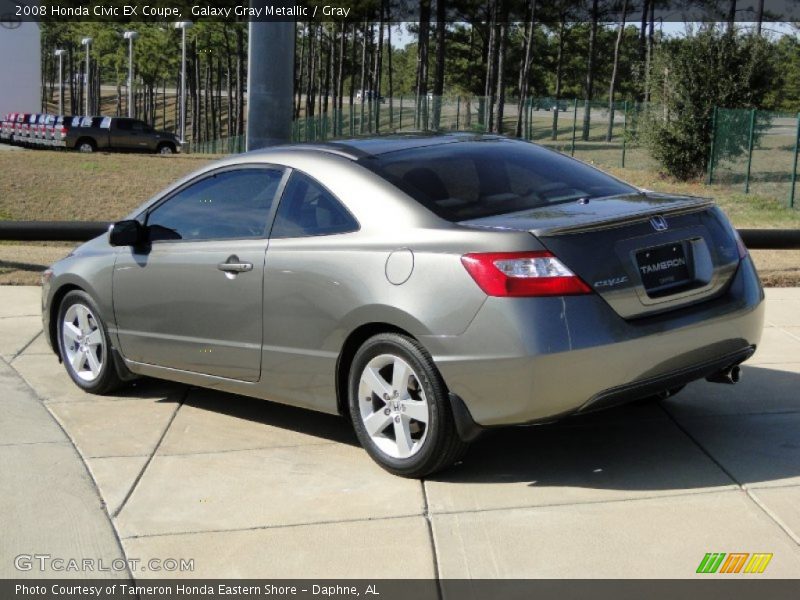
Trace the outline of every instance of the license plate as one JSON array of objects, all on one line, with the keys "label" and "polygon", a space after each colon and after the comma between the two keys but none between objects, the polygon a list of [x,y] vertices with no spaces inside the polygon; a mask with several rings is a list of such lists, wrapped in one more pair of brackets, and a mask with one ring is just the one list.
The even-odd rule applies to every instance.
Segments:
[{"label": "license plate", "polygon": [[637,266],[646,292],[656,292],[688,283],[692,279],[683,242],[676,242],[669,244],[650,248],[638,251],[636,255]]}]

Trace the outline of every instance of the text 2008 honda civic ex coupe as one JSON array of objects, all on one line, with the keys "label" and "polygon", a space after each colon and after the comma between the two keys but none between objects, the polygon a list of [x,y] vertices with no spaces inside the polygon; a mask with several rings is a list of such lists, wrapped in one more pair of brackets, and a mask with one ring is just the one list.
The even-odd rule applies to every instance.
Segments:
[{"label": "text 2008 honda civic ex coupe", "polygon": [[445,135],[388,137],[275,148],[227,158],[185,178],[46,271],[43,290],[43,328],[74,382],[88,392],[105,393],[137,375],[168,379],[347,416],[368,454],[389,472],[406,476],[426,476],[459,460],[471,440],[484,428],[546,421],[646,397],[667,395],[698,379],[733,382],[759,342],[763,323],[763,291],[747,249],[723,213],[710,200],[643,192],[585,164],[530,143],[489,136]]}]

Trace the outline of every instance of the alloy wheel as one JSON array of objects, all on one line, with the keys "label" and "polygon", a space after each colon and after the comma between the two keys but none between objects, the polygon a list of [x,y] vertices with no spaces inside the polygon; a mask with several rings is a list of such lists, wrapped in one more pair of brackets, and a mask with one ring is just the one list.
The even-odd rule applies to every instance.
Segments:
[{"label": "alloy wheel", "polygon": [[62,336],[65,359],[76,376],[88,383],[94,382],[101,374],[106,355],[106,351],[103,332],[96,317],[88,307],[79,303],[70,305],[64,315],[62,323]]},{"label": "alloy wheel", "polygon": [[366,366],[360,376],[358,396],[359,412],[364,428],[377,448],[390,457],[402,459],[413,456],[421,449],[427,437],[430,415],[429,404],[418,375],[410,365],[400,357],[389,354],[375,356]]}]

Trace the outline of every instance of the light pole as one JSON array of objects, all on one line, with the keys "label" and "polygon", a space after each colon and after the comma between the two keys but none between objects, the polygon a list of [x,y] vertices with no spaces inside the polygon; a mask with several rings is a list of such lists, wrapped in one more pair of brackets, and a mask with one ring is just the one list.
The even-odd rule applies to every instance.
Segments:
[{"label": "light pole", "polygon": [[[250,21],[249,26],[249,47],[247,93],[247,128],[246,147],[248,151],[291,141],[292,127],[292,97],[294,54],[294,24],[290,22],[262,22]],[[272,4],[283,6],[290,5],[286,0],[278,0]],[[251,0],[252,7],[255,0]]]},{"label": "light pole", "polygon": [[64,94],[63,79],[63,55],[67,52],[63,49],[56,49],[54,53],[59,59],[59,115],[63,115],[63,98]]},{"label": "light pole", "polygon": [[182,34],[182,48],[181,71],[181,88],[180,111],[180,142],[183,144],[185,140],[186,110],[186,31],[194,25],[191,21],[175,22],[174,27],[181,30]]},{"label": "light pole", "polygon": [[133,87],[134,83],[133,76],[133,41],[140,35],[134,31],[125,31],[123,37],[129,41],[129,58],[128,81],[128,115],[131,119],[134,117],[133,94]]},{"label": "light pole", "polygon": [[86,96],[85,101],[85,115],[90,116],[89,100],[90,82],[89,72],[90,66],[90,48],[93,38],[89,37],[84,37],[81,42],[82,45],[86,47],[86,60],[85,83]]}]

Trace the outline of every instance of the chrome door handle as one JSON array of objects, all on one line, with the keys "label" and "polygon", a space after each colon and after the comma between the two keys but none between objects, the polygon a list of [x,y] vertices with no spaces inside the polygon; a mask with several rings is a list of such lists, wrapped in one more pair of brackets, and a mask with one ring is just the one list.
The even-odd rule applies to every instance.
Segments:
[{"label": "chrome door handle", "polygon": [[218,269],[227,273],[238,273],[251,271],[253,268],[253,264],[246,262],[239,262],[238,257],[234,255],[228,258],[226,262],[220,263],[217,266]]},{"label": "chrome door handle", "polygon": [[237,273],[250,271],[254,268],[252,263],[218,263],[218,269],[225,272]]}]

